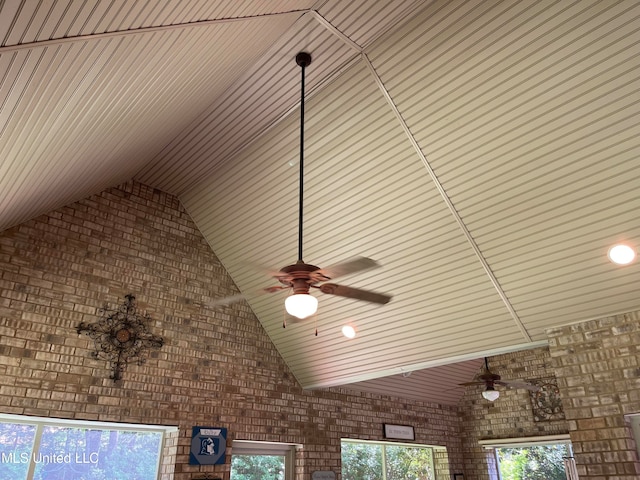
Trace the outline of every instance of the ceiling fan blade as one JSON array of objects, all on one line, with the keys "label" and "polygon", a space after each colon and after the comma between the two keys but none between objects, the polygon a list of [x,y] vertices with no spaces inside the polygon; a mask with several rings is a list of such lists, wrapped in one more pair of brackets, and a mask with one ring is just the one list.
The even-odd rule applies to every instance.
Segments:
[{"label": "ceiling fan blade", "polygon": [[471,382],[460,383],[457,385],[464,386],[480,385],[484,385],[487,383],[483,381],[475,381]]},{"label": "ceiling fan blade", "polygon": [[329,279],[334,279],[338,277],[379,267],[381,266],[374,260],[364,257],[358,256],[343,262],[329,266],[329,267],[320,269],[316,273],[320,274]]},{"label": "ceiling fan blade", "polygon": [[228,305],[246,300],[245,296],[241,294],[237,294],[239,295],[234,295],[218,298],[211,302],[208,302],[207,305],[212,308]]},{"label": "ceiling fan blade", "polygon": [[283,286],[274,286],[270,287],[267,287],[258,291],[257,294],[259,295],[265,293],[272,293],[290,288],[291,287]]},{"label": "ceiling fan blade", "polygon": [[[233,295],[219,298],[207,304],[208,306],[213,308],[215,307],[224,306],[246,300],[248,296],[241,294],[236,294],[238,295]],[[253,295],[263,295],[268,293],[272,293],[289,288],[284,286],[273,286],[257,290],[252,292]]]},{"label": "ceiling fan blade", "polygon": [[345,297],[378,304],[386,304],[391,300],[391,296],[370,291],[358,289],[351,287],[328,283],[318,286],[323,293]]},{"label": "ceiling fan blade", "polygon": [[526,389],[530,391],[536,392],[540,390],[540,387],[523,381],[518,381],[500,380],[495,382],[496,383],[510,388],[521,389]]}]

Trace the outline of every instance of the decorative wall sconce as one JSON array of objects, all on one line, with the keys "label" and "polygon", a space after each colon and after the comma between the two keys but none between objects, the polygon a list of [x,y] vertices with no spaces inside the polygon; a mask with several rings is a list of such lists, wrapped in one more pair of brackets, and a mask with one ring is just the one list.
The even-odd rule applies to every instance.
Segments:
[{"label": "decorative wall sconce", "polygon": [[151,319],[147,313],[141,315],[136,312],[135,296],[129,293],[125,298],[125,302],[116,309],[109,309],[107,303],[100,310],[104,317],[97,322],[89,324],[83,322],[78,325],[77,330],[78,334],[85,333],[94,340],[96,351],[91,353],[91,357],[109,360],[113,366],[113,372],[110,378],[116,381],[121,379],[123,370],[130,361],[135,361],[140,365],[144,363],[149,349],[162,347],[164,343],[164,338],[151,334],[148,330],[147,324]]}]

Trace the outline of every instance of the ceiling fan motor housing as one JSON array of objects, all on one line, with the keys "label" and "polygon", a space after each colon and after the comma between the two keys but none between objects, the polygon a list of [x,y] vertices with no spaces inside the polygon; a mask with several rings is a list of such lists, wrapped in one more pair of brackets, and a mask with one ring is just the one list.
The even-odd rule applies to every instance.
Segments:
[{"label": "ceiling fan motor housing", "polygon": [[293,294],[305,294],[309,292],[309,288],[312,283],[316,283],[318,279],[312,279],[312,273],[318,271],[319,267],[305,263],[300,260],[295,264],[281,268],[280,273],[284,274],[278,276],[278,280],[284,285],[293,287]]}]

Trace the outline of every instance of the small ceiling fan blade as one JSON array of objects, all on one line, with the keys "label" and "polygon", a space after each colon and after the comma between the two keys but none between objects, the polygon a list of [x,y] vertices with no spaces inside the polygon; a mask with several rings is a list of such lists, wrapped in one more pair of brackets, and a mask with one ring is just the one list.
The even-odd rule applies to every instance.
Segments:
[{"label": "small ceiling fan blade", "polygon": [[329,279],[334,279],[346,275],[358,272],[360,272],[380,267],[380,265],[374,260],[364,257],[358,256],[343,262],[329,266],[329,267],[321,269],[314,273],[320,274]]},{"label": "small ceiling fan blade", "polygon": [[267,287],[258,291],[257,294],[268,293],[272,293],[290,288],[291,287],[283,286],[273,286],[271,287]]},{"label": "small ceiling fan blade", "polygon": [[391,300],[391,296],[370,291],[358,289],[351,287],[328,283],[318,286],[323,293],[345,297],[378,304],[386,304]]},{"label": "small ceiling fan blade", "polygon": [[246,300],[245,296],[241,294],[237,294],[239,295],[234,295],[218,298],[211,302],[208,302],[207,305],[212,308],[228,305]]},{"label": "small ceiling fan blade", "polygon": [[540,390],[540,387],[523,381],[500,380],[495,382],[496,383],[510,388],[521,389],[526,389],[530,391],[536,392]]},{"label": "small ceiling fan blade", "polygon": [[[213,308],[215,307],[224,306],[243,301],[247,299],[247,296],[242,294],[236,294],[238,295],[233,295],[219,298],[207,304],[208,306]],[[272,293],[289,288],[284,286],[273,286],[258,290],[252,292],[252,295],[263,295],[268,293]]]}]

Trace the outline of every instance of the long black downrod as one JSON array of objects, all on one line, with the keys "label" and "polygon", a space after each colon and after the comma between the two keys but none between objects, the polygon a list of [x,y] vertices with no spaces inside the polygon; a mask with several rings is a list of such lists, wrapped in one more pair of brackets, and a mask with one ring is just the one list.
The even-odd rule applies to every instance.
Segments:
[{"label": "long black downrod", "polygon": [[300,114],[300,157],[299,180],[299,224],[298,247],[298,261],[303,263],[303,217],[304,167],[304,110],[305,88],[305,69],[311,62],[311,55],[305,52],[301,52],[296,55],[296,62],[301,68],[301,91]]}]

